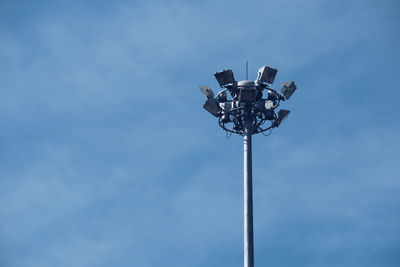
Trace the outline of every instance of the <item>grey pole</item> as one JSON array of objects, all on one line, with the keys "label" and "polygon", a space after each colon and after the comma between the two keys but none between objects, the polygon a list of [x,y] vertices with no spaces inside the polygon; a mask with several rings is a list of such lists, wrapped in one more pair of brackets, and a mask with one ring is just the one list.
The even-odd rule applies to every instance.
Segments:
[{"label": "grey pole", "polygon": [[254,253],[253,230],[253,208],[252,185],[252,138],[251,133],[246,126],[244,137],[244,267],[254,267]]}]

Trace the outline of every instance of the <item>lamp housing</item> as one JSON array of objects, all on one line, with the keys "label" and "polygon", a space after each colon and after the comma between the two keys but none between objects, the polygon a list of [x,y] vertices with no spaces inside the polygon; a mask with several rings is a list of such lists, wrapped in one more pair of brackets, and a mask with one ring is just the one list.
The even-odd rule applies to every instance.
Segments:
[{"label": "lamp housing", "polygon": [[271,85],[274,81],[275,77],[277,73],[277,69],[271,68],[267,66],[263,66],[263,67],[259,69],[258,74],[257,81],[260,81],[264,83],[269,84]]},{"label": "lamp housing", "polygon": [[274,122],[273,127],[277,127],[286,119],[290,112],[289,110],[282,109],[278,111],[277,117],[275,121]]},{"label": "lamp housing", "polygon": [[283,83],[282,82],[281,89],[281,93],[286,97],[284,98],[289,99],[294,92],[297,88],[294,82],[292,81],[288,81]]},{"label": "lamp housing", "polygon": [[221,109],[219,105],[219,104],[218,100],[214,99],[207,99],[203,107],[205,109],[210,113],[216,117],[218,117],[218,114]]},{"label": "lamp housing", "polygon": [[201,91],[207,98],[208,99],[212,99],[214,98],[214,94],[210,86],[206,85],[202,85],[204,86],[199,86],[199,87]]},{"label": "lamp housing", "polygon": [[254,81],[246,80],[244,80],[237,83],[237,86],[239,90],[239,99],[238,97],[239,102],[254,102],[257,100],[258,92],[255,87],[255,85]]},{"label": "lamp housing", "polygon": [[239,92],[239,102],[255,102],[257,98],[257,93],[259,92],[254,89],[242,88]]},{"label": "lamp housing", "polygon": [[215,72],[214,75],[221,87],[223,87],[227,85],[231,84],[235,82],[234,76],[232,70],[228,69],[227,70],[223,70],[218,72]]}]

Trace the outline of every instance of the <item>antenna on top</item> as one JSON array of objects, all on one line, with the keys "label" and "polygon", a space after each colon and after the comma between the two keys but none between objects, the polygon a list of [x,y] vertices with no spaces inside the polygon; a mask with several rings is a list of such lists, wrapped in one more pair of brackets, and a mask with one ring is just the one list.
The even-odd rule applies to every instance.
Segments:
[{"label": "antenna on top", "polygon": [[246,60],[246,80],[248,80],[248,60]]}]

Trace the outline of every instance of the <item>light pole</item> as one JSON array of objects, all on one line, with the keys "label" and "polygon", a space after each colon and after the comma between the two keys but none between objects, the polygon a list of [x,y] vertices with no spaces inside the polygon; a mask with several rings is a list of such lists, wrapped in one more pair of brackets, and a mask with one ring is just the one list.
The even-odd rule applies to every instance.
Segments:
[{"label": "light pole", "polygon": [[[207,98],[203,107],[218,119],[219,126],[228,133],[233,133],[242,135],[244,139],[244,267],[254,267],[253,215],[252,174],[252,134],[263,133],[279,126],[282,121],[287,117],[290,112],[289,110],[282,109],[275,113],[275,109],[279,106],[280,102],[289,99],[296,89],[296,85],[293,81],[283,82],[280,93],[270,87],[275,79],[277,69],[265,66],[259,69],[256,81],[245,80],[239,82],[235,81],[232,70],[229,69],[214,73],[215,77],[222,89],[215,97],[213,92],[209,86],[200,86],[200,89]],[[271,124],[267,127],[263,126],[267,120]],[[231,99],[228,99],[227,91],[230,93]]]}]

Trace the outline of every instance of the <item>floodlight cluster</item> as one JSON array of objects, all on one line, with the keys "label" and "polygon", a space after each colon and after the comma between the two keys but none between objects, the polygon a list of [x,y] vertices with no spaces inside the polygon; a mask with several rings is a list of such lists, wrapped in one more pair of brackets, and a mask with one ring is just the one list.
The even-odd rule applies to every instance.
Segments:
[{"label": "floodlight cluster", "polygon": [[[232,70],[228,69],[213,73],[218,82],[222,90],[215,96],[210,86],[200,86],[200,89],[207,99],[203,107],[214,116],[218,118],[219,125],[227,132],[243,135],[247,133],[252,134],[262,133],[271,129],[279,126],[283,120],[290,114],[290,110],[280,109],[276,114],[275,110],[280,104],[280,102],[289,99],[296,89],[296,84],[292,81],[284,82],[281,87],[280,93],[276,90],[271,88],[278,70],[267,66],[264,66],[259,69],[256,81],[246,80],[237,82],[234,77]],[[266,126],[264,126],[266,122],[270,123]]]}]

